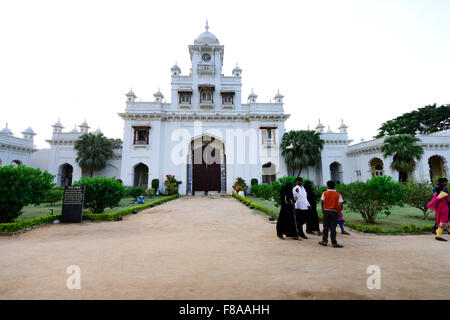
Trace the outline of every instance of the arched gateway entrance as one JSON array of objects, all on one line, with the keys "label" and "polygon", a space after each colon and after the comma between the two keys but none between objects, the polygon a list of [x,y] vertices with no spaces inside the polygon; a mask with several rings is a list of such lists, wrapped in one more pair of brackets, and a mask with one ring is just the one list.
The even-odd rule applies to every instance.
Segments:
[{"label": "arched gateway entrance", "polygon": [[224,149],[224,143],[217,138],[207,135],[203,135],[203,136],[193,139],[190,144],[187,169],[188,174],[188,178],[187,193],[221,192],[225,192],[226,188],[225,156]]}]

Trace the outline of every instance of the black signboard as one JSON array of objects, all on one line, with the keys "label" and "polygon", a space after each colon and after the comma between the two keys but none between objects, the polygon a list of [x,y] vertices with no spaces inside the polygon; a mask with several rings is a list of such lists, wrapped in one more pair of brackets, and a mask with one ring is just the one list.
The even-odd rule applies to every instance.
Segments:
[{"label": "black signboard", "polygon": [[82,222],[82,215],[84,200],[84,196],[85,186],[66,186],[64,189],[64,194],[62,208],[62,213],[61,218],[62,222]]}]

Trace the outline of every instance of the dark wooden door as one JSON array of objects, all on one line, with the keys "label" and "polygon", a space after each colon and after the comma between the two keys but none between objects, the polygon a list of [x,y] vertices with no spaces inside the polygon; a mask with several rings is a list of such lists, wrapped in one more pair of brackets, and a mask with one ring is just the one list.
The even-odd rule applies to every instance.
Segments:
[{"label": "dark wooden door", "polygon": [[[193,191],[214,191],[221,192],[221,172],[220,163],[207,164],[203,156],[203,153],[206,146],[202,146],[202,163],[196,164],[193,160]],[[211,156],[214,158],[217,152],[220,157],[220,149],[215,149],[211,151]],[[194,150],[194,154],[197,154]]]}]

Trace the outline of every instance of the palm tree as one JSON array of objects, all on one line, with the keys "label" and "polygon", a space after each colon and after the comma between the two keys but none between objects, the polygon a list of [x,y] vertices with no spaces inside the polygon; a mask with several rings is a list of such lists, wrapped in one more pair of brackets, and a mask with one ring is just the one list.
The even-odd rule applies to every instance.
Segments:
[{"label": "palm tree", "polygon": [[76,160],[82,169],[90,170],[90,175],[92,178],[94,170],[99,170],[105,167],[107,159],[111,157],[113,153],[113,144],[111,140],[107,138],[101,133],[93,134],[95,133],[88,133],[81,136],[75,143],[75,149],[77,153],[77,157]]},{"label": "palm tree", "polygon": [[284,133],[281,144],[282,154],[285,158],[287,165],[293,169],[293,173],[295,176],[295,171],[299,169],[297,176],[300,176],[302,169],[315,165],[321,160],[321,150],[323,149],[324,141],[320,138],[320,134],[311,130],[299,130],[297,131],[294,130]]},{"label": "palm tree", "polygon": [[393,161],[391,165],[391,168],[399,172],[399,181],[406,182],[408,179],[409,174],[411,174],[416,166],[416,160],[420,160],[424,152],[423,147],[416,144],[422,140],[412,135],[399,135],[387,137],[384,141],[384,144],[381,148],[384,158],[393,155]]}]

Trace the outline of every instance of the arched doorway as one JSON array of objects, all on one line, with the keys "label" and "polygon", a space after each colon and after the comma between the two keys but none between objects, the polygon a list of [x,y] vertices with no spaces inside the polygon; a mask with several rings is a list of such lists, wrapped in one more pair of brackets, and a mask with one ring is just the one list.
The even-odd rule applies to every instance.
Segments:
[{"label": "arched doorway", "polygon": [[16,167],[20,165],[22,165],[22,162],[19,160],[14,160],[11,162],[11,166],[12,164],[15,168]]},{"label": "arched doorway", "polygon": [[441,156],[439,155],[435,155],[431,157],[428,160],[429,167],[430,181],[432,181],[437,178],[444,177],[446,177],[445,163],[445,159]]},{"label": "arched doorway", "polygon": [[187,170],[188,170],[188,192],[221,192],[226,190],[226,179],[225,162],[224,143],[217,138],[207,135],[203,135],[203,136],[193,139],[190,145],[190,151]]},{"label": "arched doorway", "polygon": [[71,164],[65,163],[59,167],[58,174],[59,178],[58,185],[62,187],[68,186],[72,186],[73,168]]},{"label": "arched doorway", "polygon": [[149,170],[148,166],[142,163],[138,163],[134,168],[134,187],[142,187],[146,189],[148,188],[148,176]]},{"label": "arched doorway", "polygon": [[265,184],[272,184],[276,179],[276,168],[274,164],[270,162],[268,162],[262,166],[262,183]]},{"label": "arched doorway", "polygon": [[382,160],[378,158],[373,158],[369,163],[369,164],[371,171],[372,177],[381,176],[385,175],[384,174],[384,164]]},{"label": "arched doorway", "polygon": [[342,170],[342,165],[338,162],[334,162],[330,164],[330,174],[331,180],[333,180],[337,184],[342,182],[343,173]]}]

